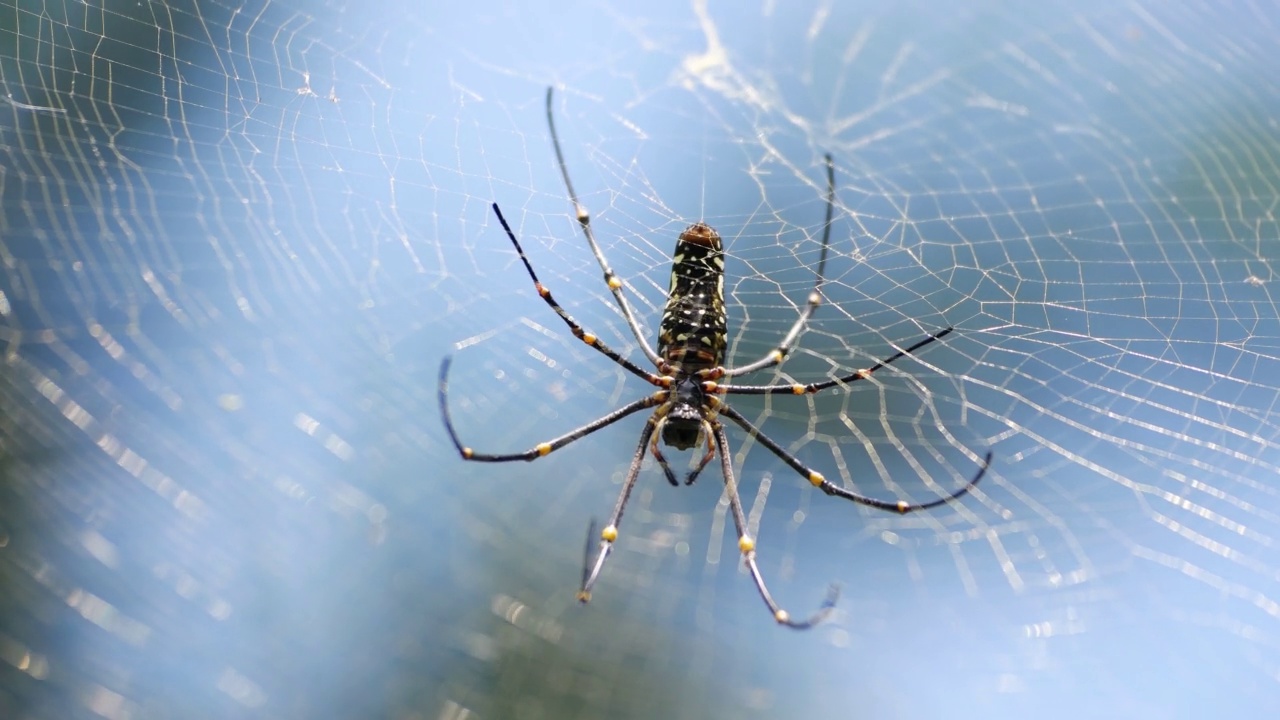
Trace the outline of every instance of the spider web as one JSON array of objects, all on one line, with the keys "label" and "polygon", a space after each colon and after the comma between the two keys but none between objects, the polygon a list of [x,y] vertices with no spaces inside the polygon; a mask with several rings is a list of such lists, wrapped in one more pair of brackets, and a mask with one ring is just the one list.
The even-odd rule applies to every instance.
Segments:
[{"label": "spider web", "polygon": [[[1202,3],[909,5],[662,3],[644,10],[587,2],[539,12],[276,2],[71,3],[23,0],[0,12],[0,331],[6,350],[0,386],[0,714],[9,717],[849,717],[1205,716],[1264,717],[1280,702],[1280,510],[1276,416],[1280,318],[1272,293],[1278,245],[1275,8]],[[632,359],[643,360],[576,229],[549,143],[541,99],[549,84],[571,176],[652,343],[678,232],[703,219],[726,237],[731,361],[748,363],[770,349],[792,323],[813,281],[825,208],[822,154],[835,155],[838,203],[821,309],[790,360],[745,382],[808,382],[851,372],[950,325],[956,333],[843,392],[735,400],[734,406],[830,479],[874,497],[926,501],[959,487],[991,448],[994,466],[973,494],[948,507],[900,518],[827,498],[731,427],[732,453],[766,579],[792,614],[805,614],[834,580],[844,593],[831,621],[803,635],[775,628],[741,568],[718,472],[674,490],[647,464],[592,605],[573,603],[587,522],[612,508],[642,421],[626,421],[529,465],[465,465],[447,443],[435,404],[437,364],[454,353],[450,404],[465,442],[490,452],[524,450],[650,390],[573,338],[537,297],[488,206],[500,202],[542,278],[570,313]]]}]

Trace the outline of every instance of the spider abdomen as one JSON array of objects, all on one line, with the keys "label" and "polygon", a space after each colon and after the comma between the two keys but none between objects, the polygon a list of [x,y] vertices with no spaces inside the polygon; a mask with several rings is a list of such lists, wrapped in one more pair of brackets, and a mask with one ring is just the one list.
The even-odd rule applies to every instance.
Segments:
[{"label": "spider abdomen", "polygon": [[714,229],[702,223],[696,223],[685,230],[679,237],[673,256],[672,272],[668,298],[660,323],[658,354],[678,373],[690,373],[722,365],[726,342],[726,320],[723,292],[724,259],[721,239]]}]

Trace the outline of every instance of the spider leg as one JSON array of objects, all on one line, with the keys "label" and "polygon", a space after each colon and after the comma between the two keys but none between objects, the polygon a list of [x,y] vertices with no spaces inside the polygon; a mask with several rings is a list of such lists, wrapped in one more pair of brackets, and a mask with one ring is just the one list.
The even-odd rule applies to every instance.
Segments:
[{"label": "spider leg", "polygon": [[699,475],[715,456],[716,452],[716,446],[713,440],[713,431],[709,422],[704,420],[702,424],[702,431],[706,439],[706,452],[695,469],[688,474],[685,480],[685,485],[692,485],[696,480]]},{"label": "spider leg", "polygon": [[581,589],[586,587],[592,570],[591,553],[597,537],[597,523],[594,517],[589,522],[584,551],[584,555],[582,575],[582,580],[580,586],[580,590],[577,596],[580,602],[584,603],[589,601],[590,595],[588,591]]},{"label": "spider leg", "polygon": [[661,390],[633,402],[550,441],[541,443],[524,452],[505,454],[476,453],[473,449],[462,444],[452,423],[447,403],[448,385],[447,377],[452,357],[446,356],[441,363],[439,375],[438,400],[446,430],[453,444],[464,460],[486,462],[532,461],[641,410],[659,405],[666,400],[669,391]]},{"label": "spider leg", "polygon": [[[651,415],[642,431],[638,445],[624,480],[623,487],[607,525],[601,530],[599,550],[594,563],[584,563],[583,581],[577,596],[580,603],[587,603],[591,598],[591,590],[600,575],[604,564],[618,535],[618,527],[626,505],[639,473],[646,450],[646,446],[661,421]],[[588,530],[593,533],[594,520]],[[589,558],[590,541],[589,537],[587,553]]]},{"label": "spider leg", "polygon": [[677,488],[679,484],[666,459],[660,448],[660,443],[661,431],[668,419],[664,416],[658,419],[652,436],[651,451],[654,457],[663,471],[669,483]]},{"label": "spider leg", "polygon": [[958,490],[942,498],[921,504],[910,504],[903,501],[892,502],[869,497],[845,489],[830,482],[820,473],[808,467],[753,425],[750,421],[728,405],[722,403],[718,409],[720,414],[727,416],[812,484],[822,490],[825,494],[845,498],[858,504],[903,514],[944,505],[966,494],[983,478],[989,467],[992,457],[992,451],[988,449],[981,467],[972,479]]},{"label": "spider leg", "polygon": [[[633,374],[656,386],[665,387],[668,381],[662,377],[644,370],[609,347],[594,334],[586,330],[565,311],[553,297],[549,289],[540,282],[530,262],[511,228],[495,202],[492,207],[506,233],[511,241],[534,284],[539,295],[562,319],[569,327],[573,335],[586,344],[600,352]],[[641,345],[645,350],[647,356],[654,352],[641,340]]]},{"label": "spider leg", "polygon": [[623,294],[623,283],[611,269],[595,239],[590,223],[590,215],[586,208],[581,204],[571,183],[556,129],[552,109],[554,87],[548,87],[546,95],[546,115],[556,157],[566,188],[575,211],[576,218],[586,238],[588,244],[603,272],[604,278],[614,297],[624,317],[647,359],[656,366],[661,366],[661,359],[644,338],[634,314]]},{"label": "spider leg", "polygon": [[738,545],[760,595],[778,623],[796,629],[806,629],[822,621],[832,610],[838,598],[839,592],[838,586],[833,584],[820,607],[808,619],[801,621],[793,620],[788,612],[780,607],[768,590],[755,559],[755,542],[747,533],[747,524],[739,496],[737,490],[727,443],[727,436],[721,423],[714,422],[715,433],[720,449],[722,472],[739,540]]},{"label": "spider leg", "polygon": [[831,154],[827,153],[825,157],[828,187],[826,215],[823,234],[821,253],[816,274],[815,283],[807,299],[806,305],[799,317],[778,345],[761,359],[746,365],[729,369],[724,369],[722,377],[735,377],[780,364],[787,357],[807,322],[821,303],[820,289],[824,282],[824,271],[828,250],[834,209],[835,187],[834,166]]},{"label": "spider leg", "polygon": [[843,377],[806,385],[798,384],[754,385],[726,385],[712,382],[706,391],[722,394],[746,394],[750,395],[769,394],[776,392],[786,392],[798,395],[811,394],[839,385],[844,385],[870,377],[874,372],[932,343],[945,337],[954,331],[955,327],[948,327],[883,360],[868,368],[862,369]]}]

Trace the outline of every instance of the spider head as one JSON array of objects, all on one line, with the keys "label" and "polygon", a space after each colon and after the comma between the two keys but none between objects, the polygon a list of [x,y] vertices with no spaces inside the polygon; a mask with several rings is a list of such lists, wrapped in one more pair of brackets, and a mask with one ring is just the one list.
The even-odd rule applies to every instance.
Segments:
[{"label": "spider head", "polygon": [[683,378],[675,383],[673,402],[662,428],[662,442],[679,450],[686,450],[697,446],[701,440],[705,415],[703,408],[705,401],[705,394],[701,382],[693,378]]}]

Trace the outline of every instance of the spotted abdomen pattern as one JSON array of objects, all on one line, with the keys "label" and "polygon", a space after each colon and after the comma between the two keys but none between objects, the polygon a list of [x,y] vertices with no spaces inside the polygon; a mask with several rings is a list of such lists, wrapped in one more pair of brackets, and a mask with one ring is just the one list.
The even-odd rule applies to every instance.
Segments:
[{"label": "spotted abdomen pattern", "polygon": [[672,273],[668,298],[660,324],[658,353],[676,372],[689,373],[722,365],[726,344],[726,319],[724,301],[724,257],[721,239],[714,229],[702,223],[696,223],[685,230],[679,237],[673,256]]}]

